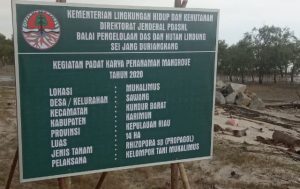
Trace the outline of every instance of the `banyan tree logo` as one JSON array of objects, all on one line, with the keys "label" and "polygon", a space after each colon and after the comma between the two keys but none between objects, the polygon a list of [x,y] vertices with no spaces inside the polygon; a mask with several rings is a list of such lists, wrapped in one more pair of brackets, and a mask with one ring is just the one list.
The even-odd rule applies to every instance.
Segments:
[{"label": "banyan tree logo", "polygon": [[37,10],[28,14],[23,21],[22,30],[24,38],[29,45],[37,49],[41,50],[48,49],[52,47],[58,42],[60,35],[60,26],[57,20],[52,14],[47,11],[43,10]]}]

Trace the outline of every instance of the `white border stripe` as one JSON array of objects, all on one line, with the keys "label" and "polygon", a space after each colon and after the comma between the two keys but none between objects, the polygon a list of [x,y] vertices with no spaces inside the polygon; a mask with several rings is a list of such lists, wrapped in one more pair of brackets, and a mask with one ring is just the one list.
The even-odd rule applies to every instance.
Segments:
[{"label": "white border stripe", "polygon": [[18,37],[16,18],[16,4],[14,0],[13,0],[11,5],[12,7],[13,28],[14,44],[15,53],[14,51],[15,57],[15,73],[16,89],[16,93],[17,101],[16,99],[17,113],[17,117],[18,143],[18,149],[19,155],[18,159],[19,165],[19,170],[20,182],[22,182],[23,178],[23,168],[22,149],[22,144],[21,137],[22,139],[21,128],[21,118],[20,99],[20,91],[19,72],[19,68],[18,45]]},{"label": "white border stripe", "polygon": [[[178,160],[153,163],[149,163],[130,166],[126,166],[104,169],[95,170],[89,171],[85,171],[67,174],[63,174],[51,176],[39,177],[28,179],[23,179],[23,170],[22,149],[21,120],[20,97],[19,66],[18,55],[21,54],[85,54],[116,54],[151,53],[212,53],[216,53],[215,55],[217,58],[217,49],[214,51],[185,51],[145,52],[55,52],[47,53],[43,52],[39,53],[18,53],[18,35],[16,19],[16,4],[38,5],[59,6],[71,7],[90,8],[107,8],[141,10],[164,10],[188,12],[195,11],[218,13],[216,44],[218,44],[219,17],[219,10],[215,9],[205,9],[183,8],[176,8],[154,7],[122,6],[100,5],[87,4],[65,3],[38,2],[30,1],[26,1],[12,0],[13,27],[14,38],[15,52],[15,67],[16,81],[17,113],[18,132],[19,158],[20,182],[26,182],[57,178],[88,174],[98,173],[110,171],[122,170],[131,168],[135,168],[167,164],[208,159],[212,159],[213,147],[213,120],[212,118],[211,154],[212,155],[208,156],[197,158],[182,159]],[[217,65],[217,59],[215,59],[215,70]],[[214,83],[216,82],[216,72],[215,72]],[[212,113],[214,118],[214,103]],[[215,89],[213,93],[213,99],[215,95]]]},{"label": "white border stripe", "polygon": [[213,97],[212,114],[212,118],[211,135],[211,152],[210,156],[213,157],[213,153],[214,137],[214,125],[215,109],[215,95],[216,91],[215,87],[216,85],[217,69],[217,65],[218,49],[219,33],[219,26],[220,12],[218,12],[217,26],[216,31],[216,44],[215,49],[216,47],[215,60],[214,76]]},{"label": "white border stripe", "polygon": [[153,51],[149,52],[144,52],[138,51],[140,52],[46,52],[28,53],[17,53],[22,55],[31,54],[29,55],[41,54],[141,54],[139,53],[148,54],[169,54],[167,53],[173,54],[180,53],[182,54],[187,53],[185,54],[192,53],[214,53],[217,51],[163,51],[157,52]]}]

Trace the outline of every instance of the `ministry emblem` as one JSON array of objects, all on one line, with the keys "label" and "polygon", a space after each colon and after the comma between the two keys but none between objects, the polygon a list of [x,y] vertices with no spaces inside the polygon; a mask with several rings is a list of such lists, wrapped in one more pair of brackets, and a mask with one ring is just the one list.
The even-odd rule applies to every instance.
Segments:
[{"label": "ministry emblem", "polygon": [[45,50],[50,48],[54,46],[58,41],[60,36],[60,26],[57,19],[49,12],[44,10],[37,10],[28,14],[25,18],[23,22],[22,28],[22,32],[25,40],[28,44],[34,48],[41,50]]}]

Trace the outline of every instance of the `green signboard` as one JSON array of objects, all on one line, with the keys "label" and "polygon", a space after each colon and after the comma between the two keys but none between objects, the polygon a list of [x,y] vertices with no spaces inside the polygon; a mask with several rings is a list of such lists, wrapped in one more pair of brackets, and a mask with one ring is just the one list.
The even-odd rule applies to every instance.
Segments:
[{"label": "green signboard", "polygon": [[212,157],[212,124],[214,97],[215,67],[217,43],[218,10],[163,8],[129,7],[117,7],[93,5],[23,2],[15,1],[13,5],[17,91],[18,121],[21,182],[91,173],[204,159]]}]

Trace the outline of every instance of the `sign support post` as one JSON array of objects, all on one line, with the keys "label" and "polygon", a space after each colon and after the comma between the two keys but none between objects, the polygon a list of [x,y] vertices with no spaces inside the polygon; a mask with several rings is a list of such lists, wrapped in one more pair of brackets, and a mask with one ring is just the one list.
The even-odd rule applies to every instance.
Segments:
[{"label": "sign support post", "polygon": [[178,181],[179,175],[178,164],[176,163],[172,164],[171,165],[171,189],[178,189]]},{"label": "sign support post", "polygon": [[[6,184],[5,189],[10,189],[11,184],[13,177],[16,167],[18,160],[18,154],[19,156],[18,147],[15,153],[13,161],[10,169],[8,178]],[[59,189],[68,189],[70,188],[68,182],[65,181],[67,181],[66,178],[59,178],[57,179],[58,181]]]},{"label": "sign support post", "polygon": [[98,182],[95,188],[96,189],[100,189],[107,175],[107,172],[103,172],[100,177]]},{"label": "sign support post", "polygon": [[15,153],[13,161],[11,167],[9,174],[9,176],[7,180],[5,189],[9,189],[11,184],[12,180],[16,167],[18,159],[18,147]]}]

